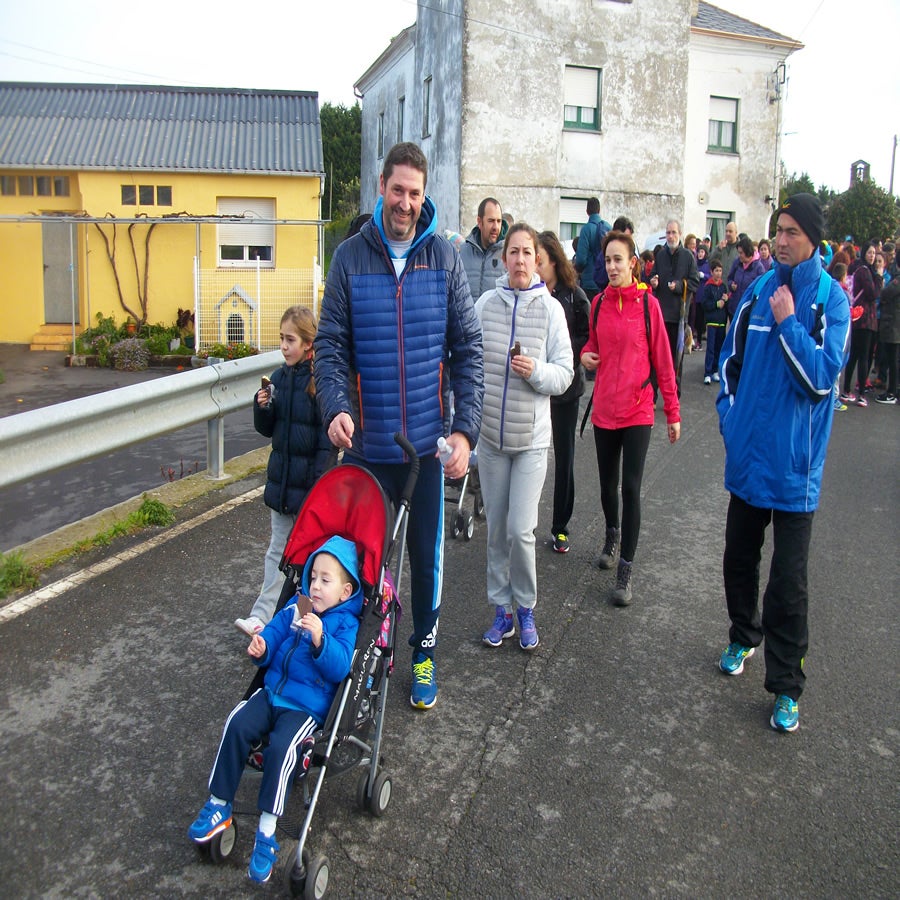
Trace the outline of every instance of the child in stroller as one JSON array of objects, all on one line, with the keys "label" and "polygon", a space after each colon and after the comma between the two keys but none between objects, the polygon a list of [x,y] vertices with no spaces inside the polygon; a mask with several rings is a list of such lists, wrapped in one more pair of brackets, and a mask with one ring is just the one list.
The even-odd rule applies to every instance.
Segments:
[{"label": "child in stroller", "polygon": [[253,881],[268,882],[279,848],[274,836],[277,820],[281,814],[299,761],[304,775],[313,747],[312,735],[322,726],[340,684],[350,671],[363,603],[355,543],[335,534],[323,544],[306,560],[301,583],[303,592],[284,607],[260,633],[253,636],[247,651],[258,666],[267,666],[263,685],[229,714],[209,781],[210,797],[187,832],[194,843],[207,843],[231,826],[234,797],[251,747],[267,738],[258,804],[261,814],[248,872]]},{"label": "child in stroller", "polygon": [[[397,588],[389,570],[393,552],[398,548],[397,571],[403,571],[403,546],[410,501],[418,475],[418,457],[406,438],[399,434],[394,438],[412,460],[393,523],[391,505],[373,473],[353,464],[341,464],[325,472],[312,487],[301,508],[279,564],[286,579],[277,605],[286,607],[270,624],[288,613],[288,622],[295,622],[296,594],[310,591],[311,561],[328,548],[348,573],[338,577],[342,596],[348,583],[358,589],[321,616],[325,648],[336,634],[331,618],[343,610],[359,613],[353,640],[351,624],[341,641],[348,640],[351,656],[348,673],[336,690],[327,688],[334,701],[306,709],[314,721],[327,710],[321,725],[316,724],[297,750],[304,797],[305,818],[298,832],[296,854],[284,867],[285,884],[292,896],[325,896],[331,867],[325,854],[312,855],[305,846],[324,779],[362,767],[355,794],[358,807],[376,817],[384,815],[392,796],[392,777],[383,768],[380,752],[400,607]],[[212,834],[196,846],[214,862],[222,862],[235,847],[238,809],[216,808],[213,797],[188,832],[193,840]],[[261,669],[243,698],[247,704],[264,679]],[[264,860],[269,857],[268,874],[279,846],[270,838],[275,850],[260,849]],[[278,799],[286,799],[291,779],[279,779]],[[200,823],[205,813],[216,821],[206,833]],[[269,642],[266,658],[277,664],[277,651]],[[230,799],[217,794],[211,782],[210,791],[220,799]],[[270,762],[264,754],[263,772]],[[313,654],[311,636],[306,648]],[[282,825],[280,830],[295,835]],[[261,636],[268,641],[266,629]]]}]

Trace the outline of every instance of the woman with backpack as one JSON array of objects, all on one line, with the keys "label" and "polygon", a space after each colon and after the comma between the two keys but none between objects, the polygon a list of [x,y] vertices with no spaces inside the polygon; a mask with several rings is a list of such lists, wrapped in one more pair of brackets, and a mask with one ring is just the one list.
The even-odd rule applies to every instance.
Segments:
[{"label": "woman with backpack", "polygon": [[[654,393],[651,381],[651,369],[656,373],[659,389],[663,396],[669,442],[674,443],[680,438],[680,411],[675,376],[665,323],[658,301],[636,277],[641,273],[632,236],[613,230],[603,241],[610,285],[592,301],[589,337],[580,358],[587,370],[597,372],[590,410],[595,440],[603,511],[606,525],[605,540],[598,564],[602,568],[611,570],[618,557],[616,583],[611,599],[616,606],[627,606],[632,600],[632,567],[639,534],[641,517],[640,496],[643,470],[654,419]],[[622,471],[622,507],[621,528],[619,513],[619,465]]]}]

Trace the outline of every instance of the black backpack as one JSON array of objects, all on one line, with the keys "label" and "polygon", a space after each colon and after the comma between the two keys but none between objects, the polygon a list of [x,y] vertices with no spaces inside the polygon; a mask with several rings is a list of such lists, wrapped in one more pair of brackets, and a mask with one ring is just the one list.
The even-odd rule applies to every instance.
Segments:
[{"label": "black backpack", "polygon": [[[641,390],[654,380],[655,372],[652,359],[651,330],[648,298],[649,288],[645,288],[642,296],[643,302],[645,329],[648,344],[649,372],[647,377],[641,385]],[[605,292],[599,295],[595,304],[592,317],[592,329],[596,332],[599,311]],[[583,433],[591,412],[593,400],[593,393],[583,415],[579,433],[582,438]]]}]

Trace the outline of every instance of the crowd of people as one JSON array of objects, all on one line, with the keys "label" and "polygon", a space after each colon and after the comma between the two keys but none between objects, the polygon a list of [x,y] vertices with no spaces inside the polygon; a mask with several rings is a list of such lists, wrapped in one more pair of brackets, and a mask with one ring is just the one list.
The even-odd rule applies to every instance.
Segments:
[{"label": "crowd of people", "polygon": [[[718,667],[727,675],[739,675],[757,647],[764,644],[766,688],[775,698],[770,724],[780,732],[797,730],[807,648],[807,559],[834,410],[851,399],[863,407],[873,364],[884,366],[885,389],[878,401],[895,402],[897,387],[896,297],[900,291],[892,245],[832,246],[823,242],[824,220],[816,197],[795,194],[776,212],[776,238],[754,242],[729,222],[720,246],[682,231],[677,219],[667,222],[664,244],[639,257],[628,217],[606,222],[594,197],[571,261],[555,233],[513,221],[494,197],[483,199],[470,235],[453,243],[437,230],[437,209],[425,192],[428,166],[420,147],[405,141],[385,155],[375,213],[357,222],[332,259],[318,323],[289,309],[282,322],[283,365],[253,399],[256,428],[274,440],[264,499],[272,512],[272,534],[260,596],[237,626],[251,636],[250,656],[265,664],[284,637],[273,625],[277,556],[329,448],[370,470],[395,502],[405,483],[410,462],[392,438],[400,430],[415,448],[420,467],[406,535],[410,574],[411,706],[431,710],[438,695],[436,652],[443,585],[444,482],[465,476],[476,444],[487,526],[486,599],[494,618],[481,640],[494,649],[517,634],[520,648],[533,652],[540,644],[535,615],[538,599],[535,532],[550,448],[554,451],[552,550],[568,553],[575,494],[574,447],[581,396],[591,387],[581,431],[591,420],[605,529],[596,565],[617,571],[610,602],[627,607],[635,598],[635,560],[641,521],[641,483],[659,395],[669,443],[681,437],[681,355],[706,343],[704,384],[719,383],[716,405],[726,450],[725,485],[730,495],[723,558],[723,588],[731,630]],[[296,622],[314,638],[303,665],[321,669],[329,660],[319,649],[355,599],[359,585],[350,557],[339,551],[329,588],[317,589],[315,613]],[[253,735],[283,718],[291,747],[322,720],[324,703],[288,686],[306,675],[291,668],[252,724]],[[226,776],[219,762],[211,774],[209,800],[188,834],[201,843],[220,831],[237,778],[238,743]],[[284,797],[268,798],[267,790],[250,876],[265,881],[278,851],[271,834]],[[773,524],[773,557],[760,611],[758,578],[767,525]],[[339,672],[331,667],[313,679],[332,690]],[[753,436],[763,429],[775,447],[761,448]],[[843,395],[835,395],[838,376],[846,361]],[[227,723],[223,748],[235,727]]]}]

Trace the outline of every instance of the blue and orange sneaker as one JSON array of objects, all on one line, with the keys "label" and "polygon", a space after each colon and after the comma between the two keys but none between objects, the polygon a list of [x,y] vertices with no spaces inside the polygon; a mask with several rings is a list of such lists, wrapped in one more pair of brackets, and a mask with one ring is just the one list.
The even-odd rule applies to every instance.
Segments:
[{"label": "blue and orange sneaker", "polygon": [[214,803],[211,799],[206,802],[193,823],[189,826],[188,835],[191,840],[197,843],[206,843],[218,834],[226,830],[232,824],[232,803],[222,805]]},{"label": "blue and orange sneaker", "polygon": [[262,831],[257,830],[255,842],[248,869],[248,875],[251,880],[262,884],[269,880],[277,858],[277,853],[280,847],[274,837],[267,837]]}]

